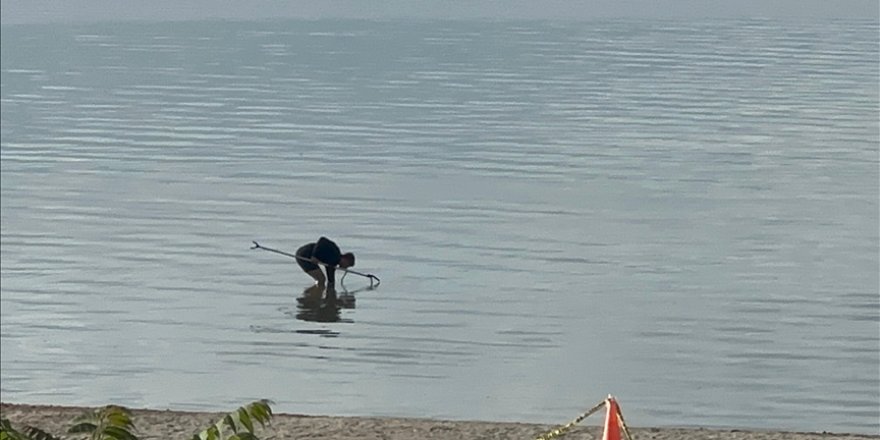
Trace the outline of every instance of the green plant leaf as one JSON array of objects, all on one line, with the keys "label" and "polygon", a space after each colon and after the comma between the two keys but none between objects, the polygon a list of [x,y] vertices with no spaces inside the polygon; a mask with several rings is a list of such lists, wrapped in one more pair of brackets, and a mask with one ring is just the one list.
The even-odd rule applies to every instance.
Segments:
[{"label": "green plant leaf", "polygon": [[111,426],[124,427],[132,427],[133,425],[130,415],[123,412],[118,412],[112,411],[106,415],[107,424]]},{"label": "green plant leaf", "polygon": [[57,437],[38,428],[30,426],[25,426],[24,431],[26,438],[33,440],[61,440],[60,437]]},{"label": "green plant leaf", "polygon": [[264,400],[256,401],[248,405],[248,410],[252,418],[256,420],[260,423],[262,427],[265,427],[265,424],[269,422],[272,416],[272,413],[270,405],[270,401],[263,399]]},{"label": "green plant leaf", "polygon": [[250,417],[246,408],[239,408],[237,412],[238,417],[240,424],[244,426],[247,430],[247,432],[252,433],[254,432],[254,428]]},{"label": "green plant leaf", "polygon": [[195,435],[194,436],[194,440],[220,440],[220,432],[219,427],[215,424]]},{"label": "green plant leaf", "polygon": [[97,426],[99,422],[99,410],[88,410],[73,419],[73,422],[76,423],[90,422]]},{"label": "green plant leaf", "polygon": [[132,433],[128,430],[122,427],[114,426],[108,426],[104,428],[102,433],[105,439],[110,440],[138,440],[137,436]]},{"label": "green plant leaf", "polygon": [[[82,421],[69,428],[67,432],[72,434],[77,433],[91,433],[97,431],[97,425],[90,421]],[[78,418],[73,420],[76,422]]]},{"label": "green plant leaf", "polygon": [[133,435],[134,425],[131,418],[131,412],[126,408],[116,405],[108,405],[104,407],[85,412],[74,419],[74,425],[67,432],[72,434],[83,433],[90,433],[94,439],[111,440],[134,440],[138,439],[134,433]]},{"label": "green plant leaf", "polygon": [[11,423],[8,419],[0,418],[0,440],[30,440],[26,435],[19,432],[13,428]]},{"label": "green plant leaf", "polygon": [[[225,415],[219,421],[197,434],[193,435],[193,440],[201,440],[258,439],[254,433],[254,420],[258,421],[263,428],[271,419],[272,413],[269,400],[263,399],[238,408],[236,410]],[[222,435],[223,431],[228,427],[232,432],[232,435]]]},{"label": "green plant leaf", "polygon": [[229,427],[233,432],[237,432],[237,428],[234,417],[232,416],[236,413],[230,413],[225,416],[223,420],[223,424]]},{"label": "green plant leaf", "polygon": [[4,418],[0,418],[0,440],[29,440],[25,435],[19,432],[13,428],[9,420]]},{"label": "green plant leaf", "polygon": [[29,437],[17,431],[13,430],[8,430],[0,428],[0,440],[31,440]]}]

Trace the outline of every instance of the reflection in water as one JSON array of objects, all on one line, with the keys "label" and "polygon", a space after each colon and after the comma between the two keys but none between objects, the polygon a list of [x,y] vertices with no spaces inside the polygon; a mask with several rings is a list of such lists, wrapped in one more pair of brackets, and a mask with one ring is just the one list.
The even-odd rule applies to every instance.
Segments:
[{"label": "reflection in water", "polygon": [[300,297],[297,298],[297,311],[296,318],[303,321],[326,322],[353,322],[351,319],[341,319],[341,308],[352,309],[355,307],[355,299],[352,292],[344,291],[338,295],[335,289],[330,286],[324,293],[319,285],[314,285],[305,289]]}]

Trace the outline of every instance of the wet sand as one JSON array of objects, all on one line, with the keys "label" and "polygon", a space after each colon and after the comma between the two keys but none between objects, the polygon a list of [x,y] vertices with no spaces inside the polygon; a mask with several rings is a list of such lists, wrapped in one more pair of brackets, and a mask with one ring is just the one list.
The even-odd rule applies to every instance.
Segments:
[{"label": "wet sand", "polygon": [[[275,414],[270,425],[257,431],[258,437],[266,439],[400,440],[413,439],[456,440],[461,439],[532,439],[556,426],[549,425],[469,421],[451,421],[405,418],[342,417]],[[790,439],[795,440],[846,439],[851,440],[880,439],[880,435],[875,436],[854,434],[810,433],[682,428],[649,428],[629,427],[634,439],[673,440],[711,439],[716,440],[771,440]],[[133,418],[140,439],[186,439],[220,419],[221,413],[133,409]],[[80,407],[7,404],[3,402],[0,406],[4,418],[9,418],[14,427],[35,426],[57,435],[64,433],[73,418],[88,408]],[[562,438],[569,440],[602,439],[601,416],[593,416],[592,424],[576,427]]]}]

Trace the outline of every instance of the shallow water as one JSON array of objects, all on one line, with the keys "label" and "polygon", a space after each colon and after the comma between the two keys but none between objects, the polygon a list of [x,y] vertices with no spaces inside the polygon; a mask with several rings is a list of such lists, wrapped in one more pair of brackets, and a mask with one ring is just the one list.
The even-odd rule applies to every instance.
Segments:
[{"label": "shallow water", "polygon": [[[224,410],[257,398],[273,398],[276,411],[316,414],[403,416],[554,423],[567,421],[611,392],[619,398],[628,422],[635,426],[685,425],[877,433],[880,399],[880,296],[878,286],[878,57],[876,21],[782,21],[386,22],[322,21],[101,24],[88,26],[4,26],[2,30],[2,309],[2,401]],[[251,241],[290,251],[324,234],[358,255],[357,269],[382,277],[379,289],[354,292],[354,305],[320,315],[297,300],[310,281],[287,257],[250,249]],[[349,274],[344,290],[363,289],[367,280]]]}]

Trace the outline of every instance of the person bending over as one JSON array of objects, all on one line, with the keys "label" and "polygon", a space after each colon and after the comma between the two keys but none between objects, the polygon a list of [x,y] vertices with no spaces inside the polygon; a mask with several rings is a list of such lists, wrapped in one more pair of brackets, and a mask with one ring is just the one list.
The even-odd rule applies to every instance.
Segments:
[{"label": "person bending over", "polygon": [[[323,289],[326,281],[327,287],[334,288],[335,284],[335,271],[337,266],[343,269],[354,266],[355,262],[355,256],[350,252],[343,254],[335,243],[327,238],[322,236],[316,242],[303,245],[296,251],[297,261],[302,270],[312,277],[320,288]],[[319,264],[325,265],[326,277],[321,269]]]}]

